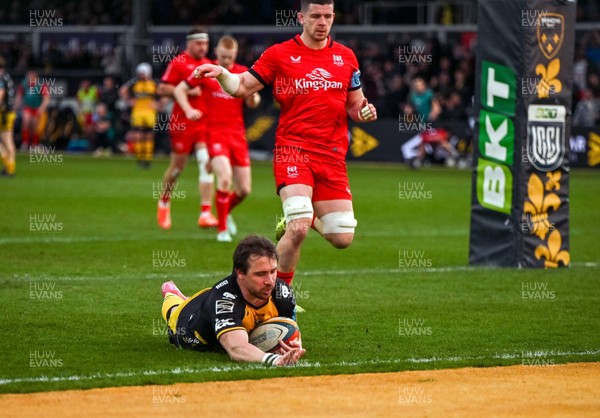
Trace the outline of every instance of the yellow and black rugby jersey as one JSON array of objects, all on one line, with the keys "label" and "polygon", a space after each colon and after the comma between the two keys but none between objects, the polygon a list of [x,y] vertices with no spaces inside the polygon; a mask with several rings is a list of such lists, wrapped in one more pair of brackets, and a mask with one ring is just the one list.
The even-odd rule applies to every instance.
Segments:
[{"label": "yellow and black rugby jersey", "polygon": [[132,109],[137,111],[142,110],[154,110],[154,101],[158,98],[157,91],[158,83],[154,80],[151,79],[147,80],[143,80],[138,78],[134,78],[125,83],[125,86],[128,90],[131,97],[135,99],[135,103]]},{"label": "yellow and black rugby jersey", "polygon": [[193,349],[204,350],[210,347],[220,346],[218,340],[226,332],[238,329],[250,332],[263,322],[271,318],[279,316],[287,317],[295,320],[296,308],[295,298],[292,290],[286,283],[278,278],[268,302],[261,306],[254,306],[244,299],[238,284],[236,275],[232,274],[216,284],[209,290],[198,295],[186,303],[178,316],[176,336],[180,344]]},{"label": "yellow and black rugby jersey", "polygon": [[4,72],[0,76],[0,89],[4,91],[2,102],[0,102],[0,111],[7,112],[13,110],[14,103],[15,97],[15,87],[12,79],[8,73]]}]

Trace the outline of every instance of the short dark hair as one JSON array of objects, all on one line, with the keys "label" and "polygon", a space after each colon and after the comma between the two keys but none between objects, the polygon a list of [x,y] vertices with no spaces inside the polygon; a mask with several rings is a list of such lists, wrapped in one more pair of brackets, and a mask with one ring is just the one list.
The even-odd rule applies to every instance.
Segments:
[{"label": "short dark hair", "polygon": [[5,59],[1,56],[0,57],[0,69],[5,69],[6,67],[6,63]]},{"label": "short dark hair", "polygon": [[192,28],[188,33],[187,35],[192,35],[200,33],[207,33],[207,32],[206,28],[199,26]]},{"label": "short dark hair", "polygon": [[250,262],[252,258],[258,258],[264,256],[278,260],[275,244],[267,238],[254,235],[250,235],[239,242],[233,254],[233,271],[238,270],[245,274],[248,272]]},{"label": "short dark hair", "polygon": [[301,0],[301,11],[305,12],[309,8],[310,4],[327,5],[331,4],[331,5],[335,4],[333,0]]}]

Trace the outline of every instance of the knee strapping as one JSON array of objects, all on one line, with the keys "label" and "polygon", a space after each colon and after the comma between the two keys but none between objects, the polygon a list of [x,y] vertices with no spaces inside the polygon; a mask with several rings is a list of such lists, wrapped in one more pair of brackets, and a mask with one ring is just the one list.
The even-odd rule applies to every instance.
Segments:
[{"label": "knee strapping", "polygon": [[323,226],[323,234],[340,233],[354,233],[355,229],[357,225],[357,221],[354,217],[354,213],[351,211],[339,211],[337,212],[332,212],[324,215],[320,217],[321,222]]},{"label": "knee strapping", "polygon": [[198,164],[199,170],[199,181],[202,183],[212,183],[214,180],[214,175],[211,173],[209,173],[207,166],[210,160],[210,157],[207,148],[201,148],[196,151],[196,156]]},{"label": "knee strapping", "polygon": [[283,209],[285,217],[287,222],[297,219],[303,218],[307,218],[312,219],[314,211],[313,210],[312,203],[310,198],[305,196],[293,196],[286,199],[283,203]]}]

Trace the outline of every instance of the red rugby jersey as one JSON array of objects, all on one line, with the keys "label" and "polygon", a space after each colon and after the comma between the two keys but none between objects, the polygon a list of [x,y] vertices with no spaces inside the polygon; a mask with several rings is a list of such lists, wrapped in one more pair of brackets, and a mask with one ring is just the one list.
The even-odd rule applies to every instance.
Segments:
[{"label": "red rugby jersey", "polygon": [[[211,62],[208,58],[196,59],[184,51],[173,59],[169,64],[161,79],[162,82],[176,86],[182,81],[186,80],[197,66]],[[197,121],[188,121],[185,114],[177,102],[174,100],[173,112],[170,123],[177,124],[186,123],[194,130],[205,128],[206,124],[205,118],[201,118]],[[204,114],[207,110],[205,100],[199,96],[188,96],[191,106],[199,110]]]},{"label": "red rugby jersey", "polygon": [[276,146],[295,146],[312,151],[344,158],[348,149],[348,118],[346,110],[346,102],[348,91],[361,88],[360,73],[357,60],[352,50],[328,38],[327,46],[318,50],[308,48],[302,41],[299,34],[290,40],[269,47],[255,63],[249,71],[262,85],[270,85],[273,89],[273,94],[281,107],[280,121],[276,133]]},{"label": "red rugby jersey", "polygon": [[[202,97],[206,103],[206,109],[205,117],[211,131],[245,132],[243,108],[244,104],[244,99],[234,97],[223,91],[220,85],[215,79],[209,78],[197,78],[192,74],[186,79],[186,83],[192,88],[200,85],[202,92]],[[233,67],[228,70],[232,73],[239,74],[248,70],[248,68],[240,64],[234,63]]]}]

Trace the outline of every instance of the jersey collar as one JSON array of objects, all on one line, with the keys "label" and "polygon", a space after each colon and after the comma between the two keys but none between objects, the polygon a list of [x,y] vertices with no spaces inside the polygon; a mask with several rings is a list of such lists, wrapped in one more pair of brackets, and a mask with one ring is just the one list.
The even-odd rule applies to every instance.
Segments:
[{"label": "jersey collar", "polygon": [[[311,49],[306,46],[302,40],[300,34],[297,34],[293,39],[298,45]],[[322,49],[328,48],[332,48],[333,46],[333,41],[330,34],[329,36],[328,34],[328,43],[326,47]]]}]

